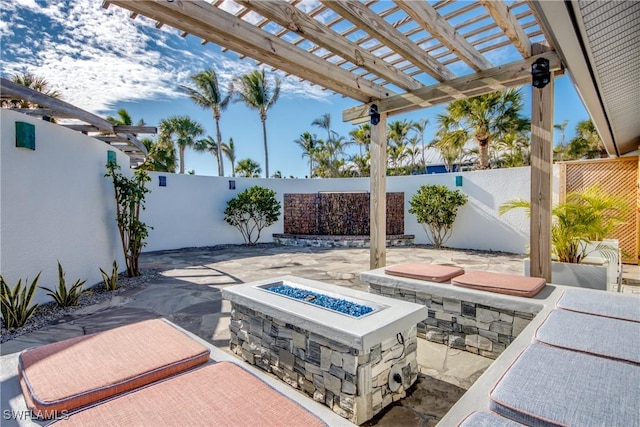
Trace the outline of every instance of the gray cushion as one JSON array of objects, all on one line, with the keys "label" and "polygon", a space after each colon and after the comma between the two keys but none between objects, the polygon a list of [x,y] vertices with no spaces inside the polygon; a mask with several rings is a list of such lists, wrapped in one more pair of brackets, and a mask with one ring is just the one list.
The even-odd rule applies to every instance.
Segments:
[{"label": "gray cushion", "polygon": [[557,425],[574,426],[640,426],[640,394],[637,389],[640,382],[640,366],[628,363],[535,343],[527,347],[499,381],[491,392],[490,409],[501,415],[522,423],[535,426],[553,426]]},{"label": "gray cushion", "polygon": [[524,425],[513,421],[495,414],[487,412],[474,412],[463,420],[459,427],[520,427]]},{"label": "gray cushion", "polygon": [[563,310],[553,310],[536,332],[535,339],[540,342],[564,348],[622,360],[640,364],[640,323],[610,318]]},{"label": "gray cushion", "polygon": [[566,290],[557,303],[557,307],[562,309],[631,321],[640,322],[640,298],[635,296],[575,289]]}]

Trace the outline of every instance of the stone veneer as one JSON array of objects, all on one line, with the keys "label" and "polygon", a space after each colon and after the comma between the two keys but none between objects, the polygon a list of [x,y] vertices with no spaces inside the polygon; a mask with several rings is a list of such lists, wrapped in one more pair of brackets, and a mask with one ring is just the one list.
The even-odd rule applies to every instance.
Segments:
[{"label": "stone veneer", "polygon": [[417,335],[430,341],[448,345],[449,347],[464,350],[493,359],[497,358],[533,318],[534,314],[501,309],[463,300],[453,299],[421,292],[390,288],[385,286],[370,284],[369,291],[372,293],[425,305],[428,309],[428,317],[417,325]]},{"label": "stone veneer", "polygon": [[[323,236],[313,235],[285,234],[273,233],[273,239],[274,243],[289,246],[304,246],[334,248],[339,247],[362,248],[367,248],[371,245],[369,236]],[[407,246],[414,245],[415,235],[386,235],[386,247],[392,247]]]},{"label": "stone veneer", "polygon": [[[222,289],[222,296],[231,303],[230,338],[230,349],[249,363],[275,375],[283,381],[329,407],[336,413],[354,423],[361,424],[370,419],[389,404],[405,396],[405,391],[416,381],[418,373],[417,354],[417,323],[427,316],[427,308],[421,305],[384,297],[353,289],[293,276],[281,276],[228,287]],[[294,299],[266,290],[271,286],[280,284],[296,287],[370,306],[374,311],[359,317],[354,317],[304,301]]]},{"label": "stone veneer", "polygon": [[[232,303],[232,315],[230,323],[230,350],[248,362],[274,375],[291,386],[305,393],[318,402],[323,403],[339,415],[356,424],[361,424],[370,419],[385,407],[406,395],[405,390],[416,381],[419,370],[417,363],[417,339],[415,326],[403,332],[404,344],[399,343],[397,337],[393,337],[363,351],[337,342],[255,311],[244,306]],[[402,384],[394,393],[388,385],[391,368],[399,367],[402,378]]]}]

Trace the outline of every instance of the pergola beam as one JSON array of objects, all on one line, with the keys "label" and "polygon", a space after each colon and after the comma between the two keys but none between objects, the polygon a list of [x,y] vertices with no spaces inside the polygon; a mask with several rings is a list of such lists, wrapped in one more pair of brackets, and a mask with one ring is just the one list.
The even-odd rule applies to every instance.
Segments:
[{"label": "pergola beam", "polygon": [[448,21],[440,16],[435,8],[425,1],[407,1],[403,2],[397,2],[398,6],[402,9],[422,27],[438,40],[446,47],[455,53],[461,59],[475,70],[480,71],[486,69],[491,68],[492,64],[463,37],[455,29]]},{"label": "pergola beam", "polygon": [[[157,127],[149,126],[136,126],[114,125],[113,128],[114,133],[120,133],[143,134],[157,134]],[[62,126],[66,127],[73,130],[83,132],[101,132],[101,130],[96,127],[92,125],[85,125],[63,124]]]},{"label": "pergola beam", "polygon": [[303,13],[293,5],[283,0],[235,0],[238,4],[242,5],[277,23],[290,31],[300,34],[302,37],[371,72],[379,74],[390,82],[406,90],[414,90],[424,86],[421,83],[400,71],[395,67],[330,29],[316,20]]},{"label": "pergola beam", "polygon": [[[549,60],[550,70],[557,75],[562,72],[561,60],[555,52],[549,51],[527,59],[482,71],[471,75],[458,78],[442,83],[430,86],[405,94],[396,95],[377,102],[379,112],[394,114],[403,113],[423,108],[427,106],[445,103],[455,99],[451,92],[467,96],[474,96],[494,92],[499,85],[505,88],[521,85],[531,80],[531,64],[539,58],[545,58]],[[361,105],[343,110],[343,121],[357,121],[367,117],[371,103]]]},{"label": "pergola beam", "polygon": [[316,56],[296,47],[277,37],[248,23],[237,17],[216,7],[205,1],[192,1],[168,2],[164,0],[143,0],[137,1],[115,0],[111,3],[158,21],[233,50],[261,62],[265,63],[346,96],[365,102],[371,99],[385,98],[395,93],[388,89],[361,78]]},{"label": "pergola beam", "polygon": [[370,151],[371,157],[370,168],[370,268],[374,269],[386,266],[386,182],[387,160],[387,114],[381,113],[378,125],[371,125],[370,136],[371,136]]},{"label": "pergola beam", "polygon": [[[109,121],[66,102],[49,96],[41,92],[36,91],[23,85],[18,84],[2,77],[0,80],[0,91],[3,97],[10,97],[23,100],[28,101],[34,104],[41,105],[56,112],[60,112],[66,116],[75,118],[90,124],[102,131],[113,132],[113,126]],[[54,112],[53,116],[57,115]]]},{"label": "pergola beam", "polygon": [[532,48],[531,43],[528,37],[514,15],[509,11],[506,5],[503,1],[487,0],[479,0],[482,5],[486,8],[497,24],[504,32],[513,44],[523,56],[525,58],[529,58],[532,54]]},{"label": "pergola beam", "polygon": [[361,29],[366,32],[372,37],[382,42],[392,50],[405,58],[419,68],[439,81],[443,81],[452,79],[456,76],[444,66],[434,59],[417,45],[404,36],[401,32],[388,23],[364,4],[358,1],[342,0],[320,0],[323,4]]}]

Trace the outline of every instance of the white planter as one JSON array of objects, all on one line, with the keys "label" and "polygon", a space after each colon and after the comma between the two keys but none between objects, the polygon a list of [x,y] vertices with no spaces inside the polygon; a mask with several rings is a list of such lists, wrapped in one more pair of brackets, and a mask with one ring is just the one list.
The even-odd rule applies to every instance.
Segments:
[{"label": "white planter", "polygon": [[[601,290],[607,290],[608,278],[608,263],[606,260],[601,264],[586,264],[584,263],[578,264],[558,262],[552,261],[552,284],[594,289]],[[525,276],[528,276],[530,272],[530,260],[525,258],[524,263]]]}]

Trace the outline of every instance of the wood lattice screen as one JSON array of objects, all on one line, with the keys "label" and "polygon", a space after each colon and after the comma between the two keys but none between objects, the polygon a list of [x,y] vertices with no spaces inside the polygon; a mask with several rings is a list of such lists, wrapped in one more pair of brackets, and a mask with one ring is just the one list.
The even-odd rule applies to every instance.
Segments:
[{"label": "wood lattice screen", "polygon": [[612,159],[602,159],[590,161],[560,162],[560,200],[564,200],[567,193],[578,191],[582,191],[595,184],[599,184],[603,190],[622,198],[628,202],[628,206],[625,223],[617,227],[609,238],[618,239],[623,253],[623,263],[638,264],[639,252],[640,213],[638,210],[640,205],[638,189],[639,175],[639,160],[637,156]]}]

